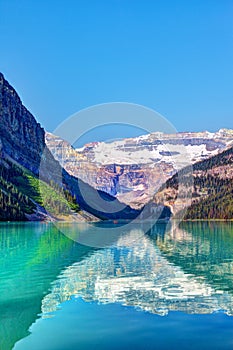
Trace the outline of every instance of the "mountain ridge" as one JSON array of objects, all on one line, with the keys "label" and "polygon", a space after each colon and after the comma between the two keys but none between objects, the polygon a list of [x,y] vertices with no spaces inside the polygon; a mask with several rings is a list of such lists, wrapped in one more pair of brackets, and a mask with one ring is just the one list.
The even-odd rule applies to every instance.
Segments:
[{"label": "mountain ridge", "polygon": [[[151,211],[164,207],[163,217],[170,216],[169,211],[177,195],[177,174],[181,172],[185,175],[187,165],[193,166],[192,178],[194,183],[192,203],[186,214],[186,219],[219,218],[227,219],[232,218],[232,187],[233,173],[231,155],[233,148],[233,130],[221,129],[215,133],[205,132],[182,132],[175,134],[154,133],[107,143],[101,142],[92,142],[79,149],[75,149],[67,142],[52,134],[45,131],[23,104],[15,89],[6,81],[2,73],[0,73],[0,208],[0,220],[33,220],[58,219],[57,211],[59,207],[65,216],[70,209],[72,219],[79,217],[79,220],[112,219],[133,219],[138,216],[145,207],[145,212],[148,217]],[[187,187],[187,183],[180,184]],[[41,194],[41,187],[45,192]]]},{"label": "mountain ridge", "polygon": [[137,209],[143,207],[153,196],[156,191],[178,170],[188,164],[191,165],[199,161],[210,157],[230,147],[233,143],[233,130],[221,129],[215,133],[203,132],[168,134],[158,133],[158,132],[141,136],[108,143],[100,142],[93,142],[86,145],[80,149],[73,148],[68,142],[63,140],[59,137],[47,132],[45,136],[47,146],[55,157],[69,173],[80,178],[91,185],[91,186],[115,196],[121,201]]},{"label": "mountain ridge", "polygon": [[[89,185],[67,173],[60,165],[49,150],[45,143],[45,131],[23,104],[15,89],[11,86],[1,72],[0,77],[0,158],[0,169],[2,176],[0,186],[1,199],[0,206],[0,220],[29,220],[58,219],[56,208],[61,208],[61,211],[65,210],[65,215],[69,206],[72,220],[74,220],[74,210],[80,214],[84,214],[82,218],[93,220],[93,216],[98,219],[112,219],[129,216],[130,219],[139,213],[122,204],[116,199],[108,194],[97,191]],[[39,198],[39,203],[27,191],[36,192],[35,196]],[[55,211],[56,216],[47,211],[51,208]],[[41,198],[47,202],[47,207],[41,202]],[[105,201],[100,202],[99,197],[104,197]],[[41,187],[45,190],[41,194]]]}]

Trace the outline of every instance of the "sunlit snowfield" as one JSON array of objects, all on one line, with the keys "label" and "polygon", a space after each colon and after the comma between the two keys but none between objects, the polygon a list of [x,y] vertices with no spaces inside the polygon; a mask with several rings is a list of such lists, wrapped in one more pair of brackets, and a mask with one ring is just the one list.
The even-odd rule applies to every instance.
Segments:
[{"label": "sunlit snowfield", "polygon": [[[140,222],[129,230],[123,226],[119,237],[106,248],[93,248],[79,244],[69,239],[51,224],[35,223],[9,223],[0,225],[1,252],[0,262],[0,350],[13,349],[20,350],[35,349],[41,350],[106,349],[125,349],[130,346],[136,349],[233,349],[233,223],[203,222],[201,223],[184,223],[178,229],[168,228],[162,224],[153,227],[144,235]],[[69,225],[72,230],[83,230],[83,224]]]}]

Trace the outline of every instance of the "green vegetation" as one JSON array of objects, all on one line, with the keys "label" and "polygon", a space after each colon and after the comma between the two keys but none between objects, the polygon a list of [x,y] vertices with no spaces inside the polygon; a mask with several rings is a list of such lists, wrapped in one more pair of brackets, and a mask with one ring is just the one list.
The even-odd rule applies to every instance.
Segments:
[{"label": "green vegetation", "polygon": [[[233,219],[233,172],[232,168],[233,160],[233,147],[223,152],[206,160],[194,164],[193,169],[193,191],[192,195],[193,199],[190,207],[188,207],[184,219],[188,220],[203,219],[221,219],[226,220]],[[180,173],[182,172],[182,176],[178,177],[177,173],[167,181],[165,185],[161,187],[160,192],[170,192],[174,194],[169,199],[170,201],[175,200],[179,186],[187,187],[190,186],[189,176],[184,176],[189,174],[190,169],[182,169]],[[179,179],[183,179],[180,183]],[[175,192],[171,192],[172,188]]]},{"label": "green vegetation", "polygon": [[[185,219],[233,219],[233,178],[221,177],[221,173],[214,176],[206,172],[214,168],[223,167],[220,172],[225,172],[224,167],[233,165],[233,148],[230,149],[209,159],[195,164],[194,167],[194,171],[197,175],[194,178],[194,196],[197,197],[187,211]],[[198,199],[198,196],[201,193],[203,194]],[[201,174],[199,175],[200,170]]]},{"label": "green vegetation", "polygon": [[26,178],[28,183],[26,189],[32,188],[34,190],[33,197],[32,197],[36,202],[42,206],[44,206],[46,210],[55,215],[64,214],[69,214],[71,210],[76,212],[79,210],[79,206],[76,202],[76,197],[74,196],[67,190],[62,189],[59,185],[52,181],[48,184],[32,175],[26,174]]},{"label": "green vegetation", "polygon": [[233,164],[233,147],[232,147],[227,150],[217,155],[210,158],[194,164],[193,169],[196,170],[204,170],[211,169],[218,166],[224,166]]},{"label": "green vegetation", "polygon": [[4,163],[0,165],[0,221],[10,220],[13,218],[18,221],[25,220],[25,213],[29,214],[33,212],[36,207],[36,205],[31,201],[29,197],[25,192],[18,188],[17,183],[17,178],[19,178],[22,169],[17,169],[16,165],[13,165],[8,162],[4,161]]},{"label": "green vegetation", "polygon": [[217,177],[207,175],[207,176],[194,177],[194,188],[195,190],[194,195],[198,192],[202,191],[203,195],[194,199],[192,204],[187,210],[185,217],[185,219],[233,219],[233,181],[228,179],[223,180]]},{"label": "green vegetation", "polygon": [[25,214],[30,214],[34,213],[37,207],[37,204],[43,207],[53,215],[57,215],[61,214],[64,215],[69,214],[71,210],[76,212],[79,210],[79,206],[76,201],[76,197],[72,195],[69,191],[63,189],[52,181],[48,184],[38,178],[24,167],[16,165],[7,160],[2,160],[0,166],[0,221],[11,220],[26,220]]}]

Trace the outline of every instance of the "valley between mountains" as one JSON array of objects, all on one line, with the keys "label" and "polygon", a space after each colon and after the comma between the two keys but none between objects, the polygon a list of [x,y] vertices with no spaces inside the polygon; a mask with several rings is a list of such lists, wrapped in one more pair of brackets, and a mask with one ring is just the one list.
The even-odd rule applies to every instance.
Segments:
[{"label": "valley between mountains", "polygon": [[[81,221],[131,219],[138,217],[145,208],[148,215],[156,208],[165,208],[161,212],[161,218],[178,217],[182,214],[186,220],[205,219],[233,219],[233,130],[221,129],[215,133],[205,132],[181,132],[173,134],[154,133],[112,142],[93,142],[78,150],[58,136],[44,131],[34,117],[23,105],[16,91],[0,73],[0,173],[0,221],[17,220],[62,220]],[[190,202],[178,194],[180,188],[189,193]]]}]

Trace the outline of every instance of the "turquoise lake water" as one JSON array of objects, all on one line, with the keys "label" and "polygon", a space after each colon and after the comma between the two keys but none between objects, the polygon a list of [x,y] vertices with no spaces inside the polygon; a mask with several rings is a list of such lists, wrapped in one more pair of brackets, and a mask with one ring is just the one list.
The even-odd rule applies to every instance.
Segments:
[{"label": "turquoise lake water", "polygon": [[[53,224],[35,223],[0,223],[0,350],[56,350],[91,349],[174,349],[233,349],[233,223],[198,222],[181,224],[179,228],[168,228],[163,224],[154,226],[144,235],[140,222],[129,228],[122,226],[121,233],[104,248],[92,248],[73,241],[60,232]],[[66,224],[66,230],[75,231],[85,234],[89,228],[82,224]]]}]

